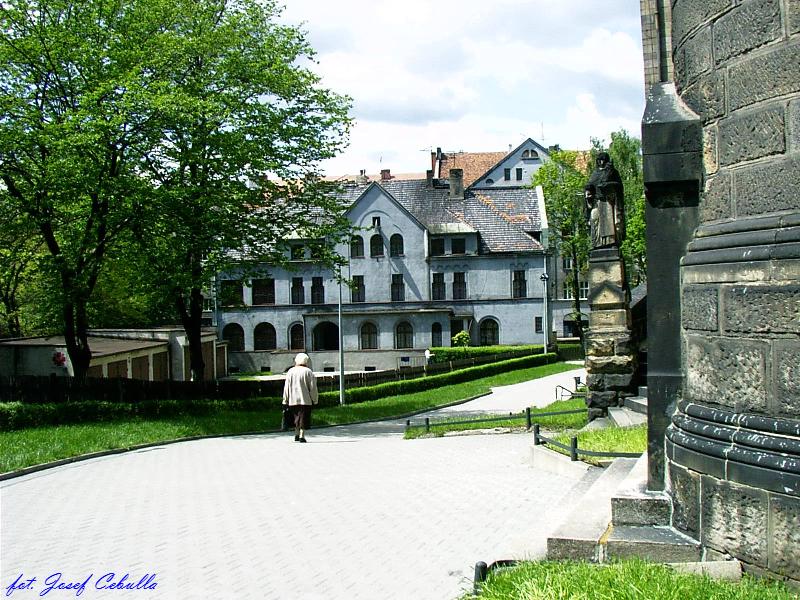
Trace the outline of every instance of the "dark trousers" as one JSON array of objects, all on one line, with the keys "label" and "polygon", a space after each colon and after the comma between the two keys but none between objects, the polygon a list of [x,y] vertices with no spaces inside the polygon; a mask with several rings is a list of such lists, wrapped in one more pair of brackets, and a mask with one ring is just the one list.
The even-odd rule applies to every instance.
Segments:
[{"label": "dark trousers", "polygon": [[292,413],[295,430],[295,435],[299,435],[301,429],[305,430],[310,428],[311,422],[311,410],[313,408],[309,405],[297,405],[289,407]]}]

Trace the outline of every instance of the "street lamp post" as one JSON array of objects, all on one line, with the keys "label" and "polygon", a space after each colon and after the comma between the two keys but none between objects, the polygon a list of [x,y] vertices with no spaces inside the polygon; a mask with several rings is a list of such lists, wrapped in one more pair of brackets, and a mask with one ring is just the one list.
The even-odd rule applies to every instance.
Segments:
[{"label": "street lamp post", "polygon": [[339,270],[338,285],[339,289],[338,306],[338,318],[339,340],[339,405],[345,405],[344,384],[344,360],[343,337],[342,299],[342,286],[341,269]]},{"label": "street lamp post", "polygon": [[543,335],[544,337],[543,354],[546,354],[548,349],[548,333],[549,329],[548,316],[548,284],[549,276],[546,271],[546,264],[545,267],[545,271],[541,274],[540,279],[543,284]]}]

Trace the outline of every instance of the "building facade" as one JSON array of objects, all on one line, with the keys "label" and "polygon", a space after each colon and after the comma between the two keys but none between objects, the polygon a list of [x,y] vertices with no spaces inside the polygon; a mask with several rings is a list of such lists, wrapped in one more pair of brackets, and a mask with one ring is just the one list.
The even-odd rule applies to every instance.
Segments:
[{"label": "building facade", "polygon": [[[545,291],[547,223],[541,189],[530,188],[531,174],[546,156],[546,150],[531,140],[526,141],[466,186],[463,169],[449,168],[447,178],[435,177],[433,168],[425,179],[366,182],[362,179],[345,184],[342,200],[349,207],[347,215],[356,230],[349,244],[335,248],[348,262],[342,274],[347,283],[340,287],[333,271],[315,264],[313,254],[315,240],[290,240],[290,268],[266,268],[264,277],[241,281],[234,272],[219,277],[218,326],[224,339],[228,341],[232,366],[246,371],[270,370],[278,373],[290,366],[293,354],[302,349],[310,353],[316,370],[338,370],[339,328],[338,311],[341,292],[342,323],[341,330],[346,370],[388,369],[422,362],[426,348],[450,345],[452,336],[463,330],[469,332],[474,345],[543,343],[545,322],[552,323],[552,315],[545,315]],[[499,187],[490,182],[499,172],[501,181],[509,168],[513,176]],[[526,163],[523,179],[516,179],[516,169]]]}]

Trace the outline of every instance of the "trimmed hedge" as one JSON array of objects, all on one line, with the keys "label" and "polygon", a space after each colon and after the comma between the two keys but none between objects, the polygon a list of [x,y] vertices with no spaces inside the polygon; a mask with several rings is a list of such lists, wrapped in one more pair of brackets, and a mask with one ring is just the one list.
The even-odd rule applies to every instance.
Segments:
[{"label": "trimmed hedge", "polygon": [[[6,402],[0,403],[0,431],[4,431],[40,426],[117,420],[134,417],[167,417],[189,415],[203,415],[228,410],[255,411],[279,409],[282,398],[270,397],[233,400],[148,400],[137,402],[113,402],[88,400],[77,402],[41,403]],[[473,380],[503,372],[532,367],[557,362],[558,358],[554,353],[521,357],[420,378],[395,381],[367,387],[354,388],[346,390],[345,399],[347,403],[354,404],[391,396],[412,393]],[[339,392],[325,392],[320,394],[320,407],[338,406]]]},{"label": "trimmed hedge", "polygon": [[[549,353],[526,356],[467,368],[455,371],[414,379],[395,381],[368,387],[355,388],[345,391],[345,402],[353,404],[391,396],[412,393],[473,380],[503,372],[538,366],[557,362],[557,354]],[[333,406],[338,405],[339,396],[337,392],[327,392],[320,395],[320,406]]]},{"label": "trimmed hedge", "polygon": [[496,346],[478,346],[456,347],[435,347],[429,348],[434,355],[431,360],[432,363],[439,363],[500,354],[510,354],[518,356],[524,356],[542,352],[542,345],[530,345],[502,346],[498,345]]}]

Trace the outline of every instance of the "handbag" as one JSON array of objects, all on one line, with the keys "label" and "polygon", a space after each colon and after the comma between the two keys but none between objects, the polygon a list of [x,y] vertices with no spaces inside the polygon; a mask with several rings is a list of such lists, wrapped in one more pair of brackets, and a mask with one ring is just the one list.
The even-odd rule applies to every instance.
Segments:
[{"label": "handbag", "polygon": [[288,405],[284,405],[282,412],[281,431],[287,431],[294,428],[294,422],[292,412]]}]

